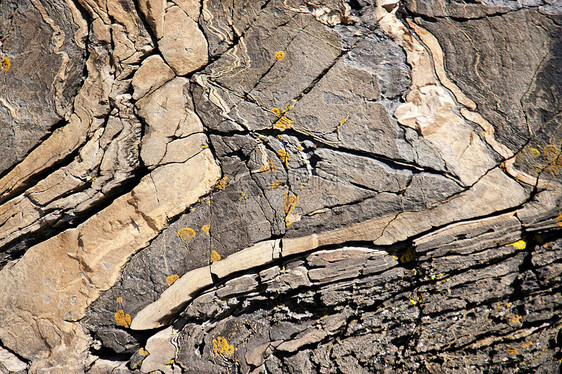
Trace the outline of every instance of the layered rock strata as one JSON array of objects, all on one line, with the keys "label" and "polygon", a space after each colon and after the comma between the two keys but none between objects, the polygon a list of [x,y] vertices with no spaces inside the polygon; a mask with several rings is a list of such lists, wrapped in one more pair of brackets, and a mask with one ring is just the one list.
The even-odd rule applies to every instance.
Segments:
[{"label": "layered rock strata", "polygon": [[298,0],[220,1],[158,0],[25,0],[0,3],[0,55],[4,85],[0,105],[3,159],[0,163],[0,371],[54,373],[311,372],[557,372],[562,358],[562,324],[560,320],[562,259],[562,100],[561,7],[554,1],[542,0],[531,4],[500,0],[479,2]]}]

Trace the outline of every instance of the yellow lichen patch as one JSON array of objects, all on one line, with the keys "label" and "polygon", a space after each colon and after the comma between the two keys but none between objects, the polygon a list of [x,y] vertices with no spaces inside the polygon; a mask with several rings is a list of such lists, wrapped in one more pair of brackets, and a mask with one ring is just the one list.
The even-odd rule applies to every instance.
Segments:
[{"label": "yellow lichen patch", "polygon": [[179,277],[177,274],[173,274],[173,275],[167,277],[166,280],[166,281],[168,285],[171,285],[180,278]]},{"label": "yellow lichen patch", "polygon": [[131,323],[131,318],[129,314],[124,314],[126,313],[122,310],[118,310],[115,314],[115,319],[118,325],[125,327],[129,327]]},{"label": "yellow lichen patch", "polygon": [[288,226],[292,224],[292,222],[289,218],[285,217],[285,222],[286,226]]},{"label": "yellow lichen patch", "polygon": [[534,158],[536,158],[540,157],[540,153],[541,154],[539,150],[535,148],[529,147],[528,150],[529,155]]},{"label": "yellow lichen patch", "polygon": [[275,123],[275,127],[283,130],[288,129],[290,128],[292,123],[294,123],[294,121],[285,116],[283,116]]},{"label": "yellow lichen patch", "polygon": [[522,324],[521,320],[522,316],[520,315],[516,315],[511,318],[511,322],[515,324]]},{"label": "yellow lichen patch", "polygon": [[408,263],[414,260],[417,256],[417,254],[414,248],[413,247],[409,247],[400,257],[399,259],[400,263]]},{"label": "yellow lichen patch", "polygon": [[562,212],[556,219],[556,221],[558,225],[558,226],[562,227]]},{"label": "yellow lichen patch", "polygon": [[274,190],[280,188],[283,184],[283,182],[279,180],[274,181],[271,185],[271,190]]},{"label": "yellow lichen patch", "polygon": [[245,199],[246,198],[246,194],[243,192],[242,191],[241,195],[238,200],[241,201]]},{"label": "yellow lichen patch", "polygon": [[285,58],[285,54],[284,51],[280,51],[276,52],[274,57],[276,61],[281,61]]},{"label": "yellow lichen patch", "polygon": [[289,154],[283,150],[281,150],[281,149],[277,151],[278,156],[281,160],[285,166],[288,166]]},{"label": "yellow lichen patch", "polygon": [[8,57],[4,57],[0,62],[0,65],[3,71],[6,71],[10,69],[11,65],[10,61]]},{"label": "yellow lichen patch", "polygon": [[422,303],[423,301],[421,294],[420,295],[418,292],[417,297],[409,297],[410,302],[414,305],[417,305]]},{"label": "yellow lichen patch", "polygon": [[511,245],[521,250],[522,250],[526,248],[526,241],[524,240],[520,240],[515,242],[511,244],[509,245]]},{"label": "yellow lichen patch", "polygon": [[230,178],[227,176],[225,176],[219,180],[216,185],[215,188],[219,190],[224,190],[222,189],[226,188],[230,181]]},{"label": "yellow lichen patch", "polygon": [[210,257],[210,262],[213,263],[221,260],[221,257],[219,253],[212,249]]},{"label": "yellow lichen patch", "polygon": [[122,304],[123,300],[122,297],[117,297],[116,300],[117,303]]},{"label": "yellow lichen patch", "polygon": [[143,356],[147,356],[149,353],[146,349],[142,348],[140,348],[138,352],[139,354],[139,355]]},{"label": "yellow lichen patch", "polygon": [[296,195],[287,189],[285,192],[283,208],[285,215],[289,215],[293,211],[297,204],[299,199]]},{"label": "yellow lichen patch", "polygon": [[191,228],[181,228],[177,233],[178,237],[185,243],[192,239],[196,234],[194,230]]},{"label": "yellow lichen patch", "polygon": [[546,159],[550,162],[554,161],[559,155],[561,150],[557,147],[553,145],[547,145],[543,148],[543,152]]},{"label": "yellow lichen patch", "polygon": [[201,226],[201,230],[206,234],[209,235],[210,227],[210,225],[208,224]]},{"label": "yellow lichen patch", "polygon": [[227,339],[220,336],[212,340],[212,348],[211,355],[223,355],[221,354],[232,355],[234,352],[234,347],[228,343]]},{"label": "yellow lichen patch", "polygon": [[278,170],[277,169],[277,167],[271,161],[267,161],[266,165],[262,166],[259,170],[260,173],[266,173],[274,171]]},{"label": "yellow lichen patch", "polygon": [[271,110],[275,115],[279,116],[281,113],[281,111],[277,108],[272,108]]}]

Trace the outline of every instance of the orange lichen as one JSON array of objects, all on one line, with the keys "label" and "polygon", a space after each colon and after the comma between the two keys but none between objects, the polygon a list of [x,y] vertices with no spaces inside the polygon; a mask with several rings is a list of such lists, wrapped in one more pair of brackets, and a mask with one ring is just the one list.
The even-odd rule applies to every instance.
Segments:
[{"label": "orange lichen", "polygon": [[511,348],[508,349],[508,354],[511,355],[517,355],[518,353],[517,349]]},{"label": "orange lichen", "polygon": [[212,340],[212,346],[211,355],[223,355],[221,354],[232,355],[234,352],[234,347],[228,343],[227,339],[220,336]]},{"label": "orange lichen", "polygon": [[210,227],[210,225],[208,224],[201,226],[201,230],[206,234],[209,235]]},{"label": "orange lichen", "polygon": [[271,110],[275,115],[279,116],[281,113],[281,111],[277,108],[272,108]]},{"label": "orange lichen", "polygon": [[185,243],[192,239],[196,234],[194,230],[190,228],[181,228],[177,233],[178,237]]},{"label": "orange lichen", "polygon": [[558,157],[560,153],[560,149],[559,148],[553,145],[546,145],[543,149],[544,156],[545,156],[548,161],[553,161]]},{"label": "orange lichen", "polygon": [[118,310],[115,314],[115,319],[118,325],[125,327],[129,327],[131,323],[131,318],[129,314],[124,314],[126,313],[122,310]]},{"label": "orange lichen", "polygon": [[10,61],[8,57],[4,57],[0,62],[1,69],[4,71],[6,71],[10,69],[11,65]]},{"label": "orange lichen", "polygon": [[166,281],[168,285],[171,285],[180,278],[179,277],[177,274],[173,274],[173,275],[167,277],[166,280]]},{"label": "orange lichen", "polygon": [[287,215],[291,214],[295,207],[298,202],[299,198],[293,193],[287,189],[285,192],[283,208],[285,215]]},{"label": "orange lichen", "polygon": [[123,300],[122,297],[117,297],[116,302],[120,304],[122,304]]},{"label": "orange lichen", "polygon": [[274,190],[280,188],[283,184],[283,182],[279,180],[274,181],[271,185],[271,190]]},{"label": "orange lichen", "polygon": [[280,51],[276,52],[274,57],[276,61],[281,61],[285,58],[285,54],[284,51]]},{"label": "orange lichen", "polygon": [[280,150],[277,151],[278,158],[279,157],[285,166],[288,166],[288,161],[290,156],[289,155],[286,151],[280,149]]},{"label": "orange lichen", "polygon": [[215,188],[219,190],[224,190],[222,189],[226,188],[230,181],[230,178],[227,176],[225,176],[219,180],[216,185]]},{"label": "orange lichen", "polygon": [[562,227],[562,212],[556,219],[556,221],[559,227]]},{"label": "orange lichen", "polygon": [[277,169],[277,167],[271,161],[267,161],[266,165],[262,166],[259,170],[260,173],[266,173],[274,171],[278,170]]},{"label": "orange lichen", "polygon": [[210,262],[213,263],[221,260],[221,257],[219,253],[212,249],[210,257]]},{"label": "orange lichen", "polygon": [[138,352],[139,354],[139,355],[143,356],[147,356],[149,353],[146,349],[142,348],[140,348]]},{"label": "orange lichen", "polygon": [[288,129],[290,128],[292,123],[294,123],[294,121],[285,116],[283,116],[275,123],[275,127],[276,127],[283,130]]}]

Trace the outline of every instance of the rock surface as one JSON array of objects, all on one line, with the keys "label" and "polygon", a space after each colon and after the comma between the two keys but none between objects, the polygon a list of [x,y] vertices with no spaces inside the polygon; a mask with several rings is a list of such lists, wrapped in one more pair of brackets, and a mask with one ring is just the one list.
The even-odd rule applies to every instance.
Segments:
[{"label": "rock surface", "polygon": [[0,96],[0,247],[0,371],[41,373],[220,372],[234,373],[499,372],[553,373],[561,370],[562,184],[562,8],[554,1],[519,2],[507,1],[360,0],[356,1],[128,0],[27,0],[0,3],[0,73],[5,88]]}]

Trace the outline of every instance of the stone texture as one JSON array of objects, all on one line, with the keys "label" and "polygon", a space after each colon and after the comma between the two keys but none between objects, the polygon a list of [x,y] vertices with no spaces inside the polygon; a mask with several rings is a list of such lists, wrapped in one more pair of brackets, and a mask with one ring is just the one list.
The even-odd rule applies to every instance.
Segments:
[{"label": "stone texture", "polygon": [[171,80],[175,76],[173,72],[170,68],[159,55],[153,55],[146,58],[142,63],[138,70],[136,71],[131,83],[133,87],[133,99],[137,100],[152,92],[157,89],[165,83]]},{"label": "stone texture", "polygon": [[[84,47],[85,34],[73,20],[73,11],[77,11],[75,4],[69,7],[63,6],[63,1],[45,3],[30,1],[5,1],[0,6],[0,27],[2,31],[1,58],[8,58],[11,68],[2,72],[2,84],[4,88],[0,97],[0,137],[2,141],[2,159],[0,163],[0,173],[4,174],[10,171],[15,164],[21,161],[44,140],[46,135],[56,130],[70,114],[74,99],[84,80],[83,72],[86,58]],[[28,35],[33,35],[33,39],[28,39]]]},{"label": "stone texture", "polygon": [[162,36],[158,41],[158,46],[165,60],[178,76],[182,76],[202,67],[208,60],[206,40],[197,26],[197,23],[191,18],[179,7],[174,6],[167,9],[164,18]]},{"label": "stone texture", "polygon": [[0,348],[0,371],[3,373],[23,373],[27,372],[28,365],[24,362],[20,360],[13,354],[4,348]]},{"label": "stone texture", "polygon": [[562,345],[560,316],[562,161],[560,6],[553,0],[538,1],[328,0],[247,1],[133,0],[29,1],[0,4],[0,76],[6,88],[0,96],[0,152],[0,249],[0,371],[43,373],[149,373],[225,372],[230,373],[559,372]]},{"label": "stone texture", "polygon": [[152,31],[158,40],[163,37],[164,29],[164,20],[165,10],[167,3],[165,0],[142,0],[138,2],[139,8],[143,15],[145,20],[150,26]]},{"label": "stone texture", "polygon": [[174,370],[167,366],[166,365],[175,358],[176,348],[171,341],[173,337],[172,327],[171,326],[152,336],[147,340],[146,349],[148,352],[148,356],[142,361],[141,372],[149,373],[158,370],[166,374],[182,371],[180,369]]}]

